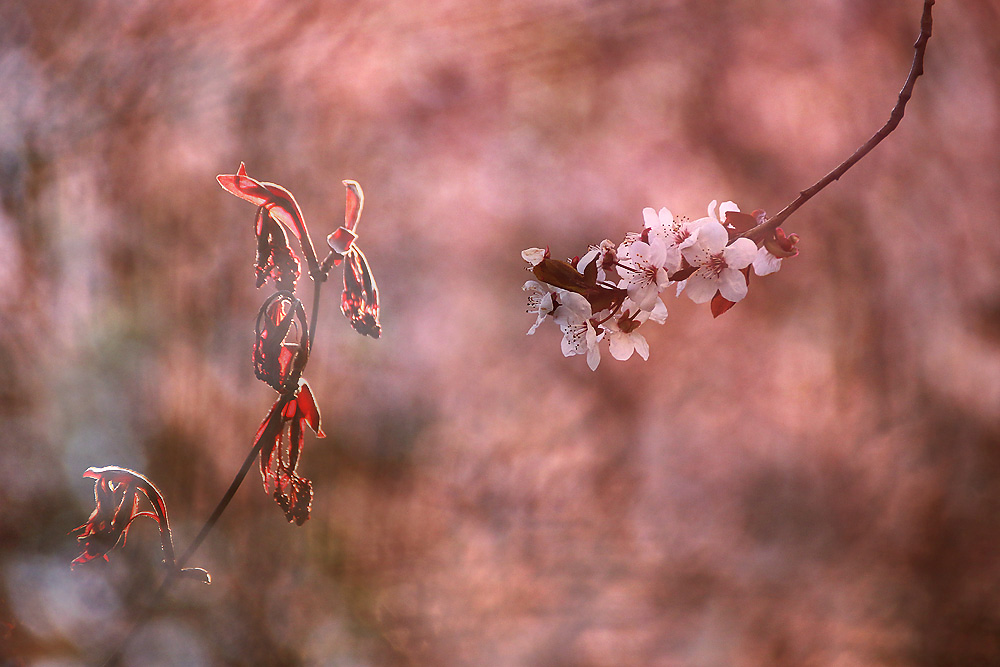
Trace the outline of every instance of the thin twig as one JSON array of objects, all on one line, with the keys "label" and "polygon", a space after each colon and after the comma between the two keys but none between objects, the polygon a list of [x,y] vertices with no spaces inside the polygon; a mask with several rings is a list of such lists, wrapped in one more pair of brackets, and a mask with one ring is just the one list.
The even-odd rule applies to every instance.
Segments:
[{"label": "thin twig", "polygon": [[313,305],[308,335],[309,348],[308,353],[312,353],[313,344],[320,307],[320,297],[322,284],[325,283],[326,275],[321,273],[322,279],[314,279],[314,284]]},{"label": "thin twig", "polygon": [[910,70],[887,122],[864,144],[859,148],[846,160],[809,188],[800,192],[799,196],[775,215],[740,236],[756,240],[773,231],[803,204],[827,186],[838,179],[855,164],[863,158],[895,129],[903,118],[905,107],[911,96],[916,79],[923,73],[923,62],[927,43],[931,35],[932,27],[931,9],[936,0],[924,0],[919,34],[914,44],[915,52]]}]

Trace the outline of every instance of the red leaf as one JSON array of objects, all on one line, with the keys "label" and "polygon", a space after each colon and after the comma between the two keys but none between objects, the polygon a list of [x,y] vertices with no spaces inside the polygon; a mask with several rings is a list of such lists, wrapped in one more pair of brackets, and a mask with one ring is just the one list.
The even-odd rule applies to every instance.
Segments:
[{"label": "red leaf", "polygon": [[294,291],[300,272],[300,265],[297,257],[289,245],[284,228],[268,215],[264,207],[259,207],[256,220],[257,248],[257,259],[255,267],[258,288],[262,286],[268,278],[272,279],[277,289],[285,291]]},{"label": "red leaf", "polygon": [[[256,376],[281,394],[297,386],[300,375],[307,361],[309,352],[308,329],[304,307],[300,301],[286,292],[277,292],[267,299],[259,310],[255,328],[256,337],[252,357]],[[293,326],[297,328],[298,340],[289,337]]]},{"label": "red leaf", "polygon": [[735,211],[727,211],[724,221],[726,226],[732,225],[735,229],[730,230],[730,237],[737,236],[751,229],[758,224],[758,220],[751,214]]},{"label": "red leaf", "polygon": [[722,297],[721,293],[717,292],[711,301],[711,310],[713,317],[717,317],[726,312],[734,306],[735,302],[730,301]]},{"label": "red leaf", "polygon": [[[294,399],[279,398],[258,430],[255,446],[260,442],[260,470],[265,490],[271,492],[274,499],[282,508],[288,521],[301,525],[309,518],[312,498],[312,485],[309,480],[297,474],[296,470],[304,444],[304,424],[308,424],[321,437],[325,437],[320,428],[320,418],[313,394],[305,380],[300,380],[298,392]],[[285,437],[287,431],[287,451],[285,447]]]},{"label": "red leaf", "polygon": [[264,207],[273,218],[288,227],[300,241],[308,235],[301,210],[291,193],[283,187],[274,183],[257,181],[247,175],[244,163],[241,163],[237,173],[232,175],[218,175],[217,179],[221,186],[232,194],[256,205]]}]

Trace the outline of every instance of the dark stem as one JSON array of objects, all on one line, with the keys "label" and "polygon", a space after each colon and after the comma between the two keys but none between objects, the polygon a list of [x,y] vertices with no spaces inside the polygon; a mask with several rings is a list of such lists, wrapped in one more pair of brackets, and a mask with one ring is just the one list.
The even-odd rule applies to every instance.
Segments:
[{"label": "dark stem", "polygon": [[319,312],[320,306],[320,301],[321,287],[325,279],[325,274],[320,274],[321,278],[314,280],[314,284],[313,305],[309,327],[309,333],[308,337],[309,345],[309,352],[311,355]]},{"label": "dark stem", "polygon": [[807,201],[840,177],[865,156],[894,130],[903,118],[905,107],[911,96],[916,79],[923,73],[923,61],[927,43],[931,35],[932,25],[931,9],[936,0],[924,0],[919,34],[914,46],[915,52],[910,70],[887,122],[864,144],[859,148],[846,160],[809,188],[800,192],[799,196],[775,215],[741,235],[759,242],[780,225],[793,213]]}]

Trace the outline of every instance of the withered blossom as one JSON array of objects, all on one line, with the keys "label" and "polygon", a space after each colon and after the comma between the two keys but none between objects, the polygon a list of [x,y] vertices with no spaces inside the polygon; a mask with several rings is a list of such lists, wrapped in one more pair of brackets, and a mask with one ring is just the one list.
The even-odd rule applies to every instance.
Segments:
[{"label": "withered blossom", "polygon": [[312,482],[297,474],[296,470],[304,443],[304,425],[308,425],[320,438],[325,437],[320,424],[320,414],[313,395],[306,381],[299,379],[297,391],[293,397],[284,396],[276,401],[258,430],[255,440],[255,446],[260,445],[260,471],[265,490],[271,493],[289,521],[301,525],[309,518],[312,498]]}]

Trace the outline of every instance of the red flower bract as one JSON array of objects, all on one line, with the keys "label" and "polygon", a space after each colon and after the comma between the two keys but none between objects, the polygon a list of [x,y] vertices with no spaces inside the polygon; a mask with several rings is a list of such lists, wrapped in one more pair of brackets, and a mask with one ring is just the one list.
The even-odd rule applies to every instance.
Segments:
[{"label": "red flower bract", "polygon": [[[325,437],[320,424],[320,414],[311,390],[305,380],[299,380],[298,390],[293,397],[283,396],[277,400],[258,430],[254,445],[260,445],[260,469],[265,491],[271,492],[275,500],[283,510],[288,521],[301,525],[309,518],[312,498],[312,485],[309,480],[297,474],[296,469],[304,443],[304,425],[308,425],[319,437]],[[287,449],[285,445],[285,434],[288,431]]]}]

